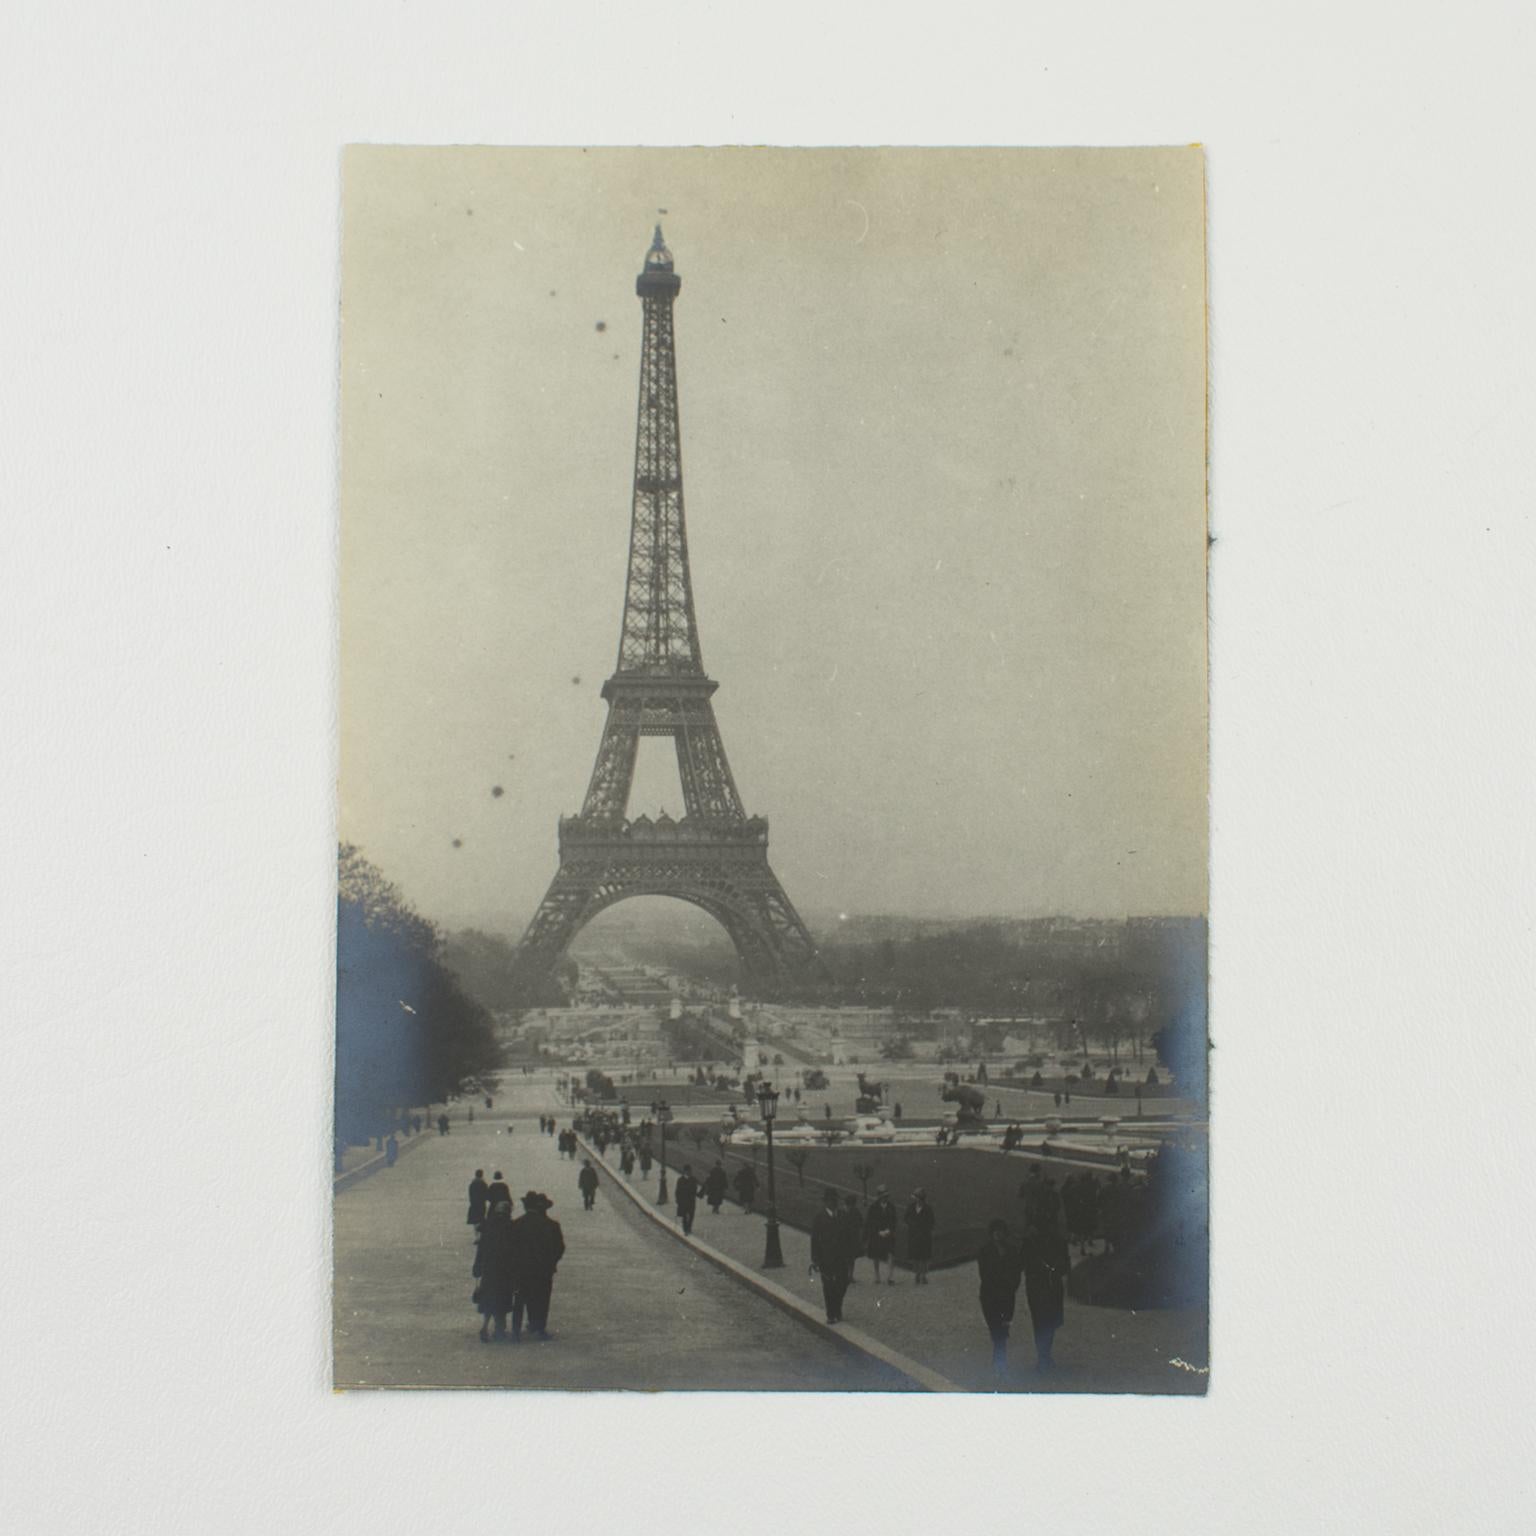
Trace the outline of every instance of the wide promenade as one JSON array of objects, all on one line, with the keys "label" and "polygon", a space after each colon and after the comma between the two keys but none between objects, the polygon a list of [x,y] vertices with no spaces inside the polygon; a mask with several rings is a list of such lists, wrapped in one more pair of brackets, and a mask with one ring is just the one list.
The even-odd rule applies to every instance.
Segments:
[{"label": "wide promenade", "polygon": [[[338,1387],[480,1387],[636,1390],[672,1388],[802,1390],[902,1389],[905,1379],[828,1341],[747,1290],[605,1189],[593,1212],[584,1212],[575,1182],[579,1165],[558,1157],[553,1138],[538,1135],[536,1113],[557,1108],[549,1077],[509,1081],[495,1108],[466,1125],[464,1107],[453,1107],[451,1134],[419,1137],[392,1168],[378,1170],[335,1198],[334,1380]],[[466,1224],[466,1187],[476,1167],[503,1171],[517,1196],[532,1187],[550,1194],[568,1246],[556,1279],[548,1343],[481,1344],[472,1293],[473,1230]]]},{"label": "wide promenade", "polygon": [[[896,1285],[874,1286],[871,1261],[860,1258],[843,1310],[848,1323],[964,1388],[983,1390],[1198,1394],[1204,1391],[1207,1372],[1207,1315],[1204,1308],[1128,1311],[1066,1301],[1065,1323],[1055,1342],[1056,1369],[1046,1376],[1036,1372],[1027,1308],[1021,1289],[1011,1343],[1009,1372],[1000,1382],[992,1370],[990,1341],[979,1308],[976,1265],[968,1263],[931,1271],[927,1286],[916,1287],[910,1269],[898,1268]],[[717,1216],[700,1202],[692,1239],[714,1248],[748,1268],[759,1270],[764,1258],[766,1221],[761,1208],[750,1216],[729,1200]],[[820,1281],[811,1275],[809,1234],[780,1224],[784,1268],[766,1273],[817,1312],[822,1306]],[[637,1168],[626,1181],[649,1204],[656,1199],[656,1170],[643,1180]],[[604,1169],[614,1182],[623,1178],[611,1148]],[[702,1172],[714,1159],[700,1156],[694,1166]],[[675,1212],[660,1213],[675,1230]]]}]

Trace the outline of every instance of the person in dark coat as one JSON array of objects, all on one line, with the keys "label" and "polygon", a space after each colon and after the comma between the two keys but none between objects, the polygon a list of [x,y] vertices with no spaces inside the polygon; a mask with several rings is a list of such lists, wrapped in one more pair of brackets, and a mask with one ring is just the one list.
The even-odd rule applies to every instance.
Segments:
[{"label": "person in dark coat", "polygon": [[639,1164],[642,1177],[649,1177],[653,1160],[653,1156],[649,1142],[642,1142],[638,1154]]},{"label": "person in dark coat", "polygon": [[754,1206],[757,1183],[756,1174],[750,1165],[743,1164],[734,1178],[734,1186],[739,1200],[743,1207],[744,1214],[752,1214]]},{"label": "person in dark coat", "polygon": [[626,1178],[631,1174],[635,1165],[635,1153],[632,1143],[626,1139],[621,1147],[620,1164],[621,1171]]},{"label": "person in dark coat", "polygon": [[684,1164],[675,1186],[675,1208],[685,1236],[690,1234],[695,1216],[699,1185],[693,1176],[690,1164]]},{"label": "person in dark coat", "polygon": [[704,1182],[703,1192],[713,1214],[719,1216],[720,1208],[728,1192],[728,1179],[722,1164],[718,1159]]},{"label": "person in dark coat", "polygon": [[595,1196],[599,1183],[599,1177],[590,1159],[584,1159],[582,1168],[578,1176],[578,1184],[583,1200],[584,1209],[589,1211],[594,1208]]},{"label": "person in dark coat", "polygon": [[1006,1373],[1009,1330],[1015,1313],[1017,1293],[1023,1270],[1022,1258],[1009,1241],[1007,1224],[999,1218],[989,1222],[987,1239],[977,1256],[980,1306],[992,1341],[994,1373],[1000,1377]]},{"label": "person in dark coat", "polygon": [[841,1215],[844,1237],[844,1251],[847,1273],[847,1285],[856,1284],[856,1260],[864,1251],[864,1217],[859,1208],[859,1197],[851,1192],[846,1195]]},{"label": "person in dark coat", "polygon": [[489,1187],[485,1181],[483,1169],[477,1169],[468,1187],[468,1206],[467,1223],[478,1227],[485,1219],[489,1196]]},{"label": "person in dark coat", "polygon": [[814,1218],[811,1229],[811,1268],[819,1274],[822,1282],[828,1324],[842,1322],[842,1308],[848,1285],[845,1220],[839,1206],[837,1192],[829,1187],[824,1194],[824,1205]]},{"label": "person in dark coat", "polygon": [[933,1209],[928,1203],[925,1189],[920,1187],[915,1190],[902,1217],[907,1228],[908,1255],[915,1268],[915,1285],[928,1285],[928,1268],[932,1256],[933,1236],[936,1219]]},{"label": "person in dark coat", "polygon": [[510,1190],[504,1179],[502,1172],[498,1170],[494,1172],[492,1181],[487,1190],[486,1201],[488,1208],[494,1209],[495,1204],[504,1202],[510,1207],[512,1203],[512,1198]]},{"label": "person in dark coat", "polygon": [[898,1214],[886,1186],[880,1185],[866,1213],[864,1227],[864,1245],[874,1267],[874,1284],[881,1284],[880,1270],[882,1262],[888,1265],[887,1285],[895,1285],[894,1252]]},{"label": "person in dark coat", "polygon": [[1052,1350],[1055,1333],[1064,1321],[1065,1284],[1070,1265],[1068,1246],[1057,1221],[1035,1221],[1026,1232],[1022,1252],[1024,1288],[1031,1317],[1039,1371],[1047,1371],[1053,1367]]},{"label": "person in dark coat", "polygon": [[507,1336],[507,1314],[513,1309],[516,1286],[518,1240],[510,1201],[494,1203],[480,1230],[473,1273],[479,1282],[475,1291],[475,1302],[483,1318],[479,1336],[482,1342],[491,1342],[490,1327],[494,1321],[494,1339],[504,1341]]},{"label": "person in dark coat", "polygon": [[555,1271],[565,1251],[562,1231],[558,1223],[549,1219],[547,1213],[553,1204],[546,1195],[529,1190],[523,1198],[524,1215],[512,1224],[517,1237],[515,1252],[516,1270],[516,1291],[512,1314],[512,1335],[515,1343],[520,1339],[525,1311],[532,1336],[542,1340],[550,1338],[547,1327]]},{"label": "person in dark coat", "polygon": [[391,1133],[386,1140],[385,1144],[386,1166],[392,1168],[397,1160],[399,1149],[398,1137]]},{"label": "person in dark coat", "polygon": [[1029,1177],[1021,1184],[1019,1193],[1024,1202],[1026,1227],[1037,1222],[1050,1226],[1059,1225],[1061,1217],[1061,1197],[1052,1179],[1045,1175],[1043,1167],[1038,1163],[1031,1166]]},{"label": "person in dark coat", "polygon": [[449,1119],[446,1113],[439,1115],[437,1122],[438,1129],[440,1136],[445,1136],[449,1134]]}]

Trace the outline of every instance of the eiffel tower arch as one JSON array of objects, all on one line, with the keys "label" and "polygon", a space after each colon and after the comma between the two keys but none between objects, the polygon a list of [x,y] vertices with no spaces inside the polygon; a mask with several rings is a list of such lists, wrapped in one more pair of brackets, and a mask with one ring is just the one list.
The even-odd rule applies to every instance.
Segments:
[{"label": "eiffel tower arch", "polygon": [[[601,690],[609,710],[581,812],[559,821],[559,868],[520,945],[518,971],[528,981],[549,974],[584,925],[611,905],[633,896],[664,895],[690,902],[717,920],[733,943],[746,979],[758,986],[788,977],[821,980],[826,973],[814,942],[768,862],[768,821],[745,813],[731,772],[711,702],[718,684],[705,674],[695,617],[684,514],[672,307],[681,286],[659,225],[635,286],[643,310],[643,338],[629,559],[617,666]],[[671,737],[675,747],[684,807],[682,819],[627,816],[640,738]]]}]

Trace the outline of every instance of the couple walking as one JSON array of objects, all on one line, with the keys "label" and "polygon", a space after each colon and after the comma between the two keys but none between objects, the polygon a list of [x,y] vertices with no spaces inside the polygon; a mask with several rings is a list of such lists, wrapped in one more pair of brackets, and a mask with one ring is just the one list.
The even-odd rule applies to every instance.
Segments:
[{"label": "couple walking", "polygon": [[524,1215],[514,1221],[510,1200],[496,1200],[480,1229],[472,1275],[479,1281],[472,1297],[482,1317],[481,1342],[494,1340],[508,1340],[507,1319],[511,1314],[511,1343],[520,1342],[525,1312],[530,1331],[535,1338],[549,1339],[547,1328],[555,1271],[565,1251],[561,1227],[546,1215],[554,1203],[541,1192],[528,1191],[523,1198]]}]

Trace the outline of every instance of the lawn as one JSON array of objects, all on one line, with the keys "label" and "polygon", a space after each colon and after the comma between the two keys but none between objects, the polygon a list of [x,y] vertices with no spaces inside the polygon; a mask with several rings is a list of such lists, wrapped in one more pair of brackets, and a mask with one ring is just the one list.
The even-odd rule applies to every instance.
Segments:
[{"label": "lawn", "polygon": [[[829,1186],[864,1199],[865,1183],[853,1170],[869,1169],[867,1185],[870,1196],[884,1182],[901,1212],[915,1187],[923,1186],[936,1213],[933,1266],[937,1267],[971,1261],[983,1243],[988,1222],[996,1216],[1008,1221],[1016,1236],[1021,1229],[1023,1205],[1017,1190],[1033,1165],[1038,1163],[1058,1182],[1077,1166],[1061,1159],[1020,1152],[1006,1156],[959,1147],[839,1147],[779,1145],[774,1148],[779,1219],[789,1225],[808,1230]],[[697,1146],[688,1135],[668,1132],[667,1164],[675,1170],[689,1162],[700,1181],[720,1156],[731,1179],[743,1163],[752,1165],[758,1176],[758,1207],[766,1205],[766,1147],[717,1148],[711,1140]],[[905,1229],[898,1238],[898,1260],[906,1259]],[[790,1160],[805,1152],[803,1168]]]}]

